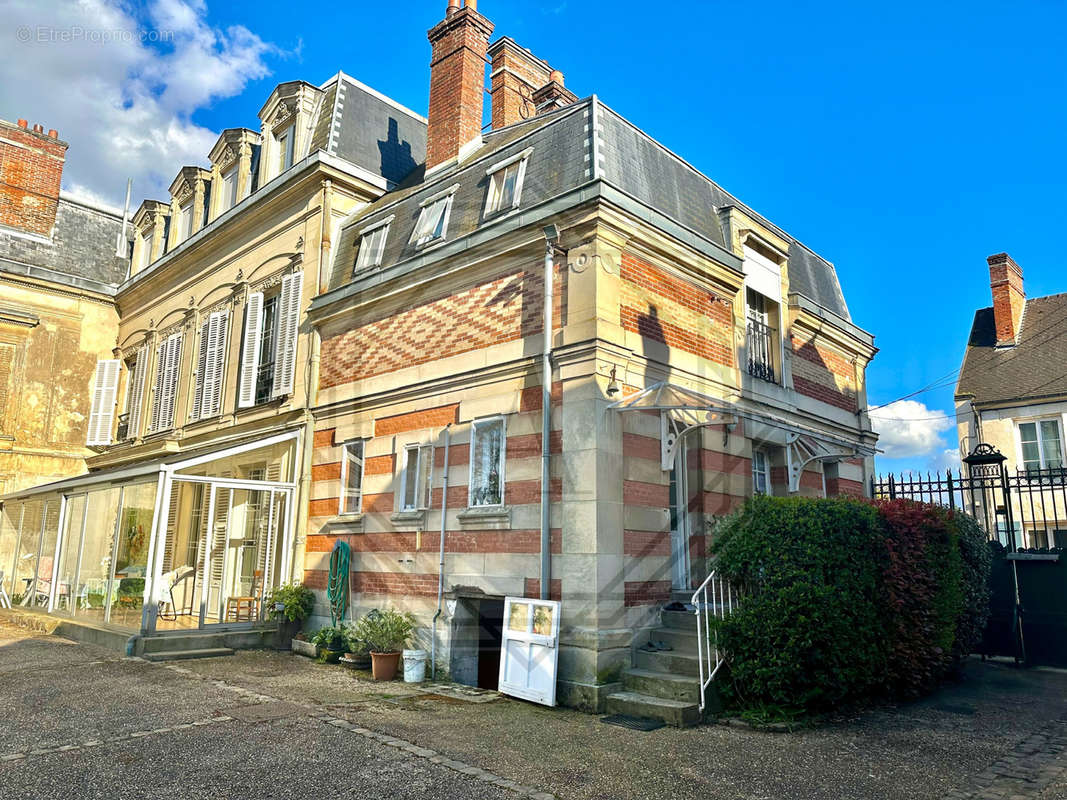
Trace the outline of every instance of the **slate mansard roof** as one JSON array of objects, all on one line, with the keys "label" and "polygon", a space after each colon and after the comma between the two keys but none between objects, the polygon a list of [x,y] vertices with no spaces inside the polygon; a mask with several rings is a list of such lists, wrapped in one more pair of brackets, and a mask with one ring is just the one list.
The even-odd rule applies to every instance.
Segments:
[{"label": "slate mansard roof", "polygon": [[998,348],[993,307],[976,310],[956,390],[956,399],[973,397],[977,404],[1033,401],[1067,394],[1067,293],[1026,300],[1017,342],[1014,346]]},{"label": "slate mansard roof", "polygon": [[[0,269],[56,282],[111,294],[116,286],[126,278],[129,261],[115,254],[122,227],[121,215],[63,194],[59,198],[51,239],[0,232]],[[128,225],[128,237],[133,227]]]},{"label": "slate mansard roof", "polygon": [[309,153],[321,150],[344,159],[384,178],[391,183],[397,184],[410,175],[415,168],[424,162],[426,149],[426,119],[341,72],[340,72],[320,87],[324,93],[312,130]]},{"label": "slate mansard roof", "polygon": [[[427,180],[421,165],[397,188],[349,217],[342,225],[331,273],[328,293],[314,303],[317,307],[333,301],[351,282],[361,231],[391,217],[381,268],[358,277],[356,283],[364,287],[388,280],[418,266],[424,259],[452,251],[447,244],[488,235],[504,221],[533,222],[539,210],[557,212],[565,198],[574,206],[593,197],[596,183],[612,187],[615,196],[627,198],[651,221],[715,251],[730,264],[737,260],[726,248],[718,210],[733,205],[746,210],[790,243],[788,267],[791,289],[847,321],[851,321],[834,266],[791,237],[592,96],[554,112],[486,133],[481,147],[458,164],[433,172]],[[489,180],[486,169],[530,148],[519,208],[484,221],[482,217]],[[456,188],[445,243],[421,253],[410,242],[422,201],[456,184]]]}]

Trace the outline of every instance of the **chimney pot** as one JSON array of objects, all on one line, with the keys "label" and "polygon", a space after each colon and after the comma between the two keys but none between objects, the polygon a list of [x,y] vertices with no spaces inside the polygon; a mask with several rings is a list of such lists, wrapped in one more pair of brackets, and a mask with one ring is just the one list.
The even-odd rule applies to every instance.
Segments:
[{"label": "chimney pot", "polygon": [[1009,346],[1016,344],[1025,303],[1025,296],[1022,270],[1006,252],[987,257],[990,279],[997,342],[997,346]]},{"label": "chimney pot", "polygon": [[550,80],[564,86],[564,76],[562,72],[558,70],[554,69],[550,75]]},{"label": "chimney pot", "polygon": [[17,123],[20,128],[26,129],[28,126],[28,121],[25,119],[18,119]]},{"label": "chimney pot", "polygon": [[38,133],[43,133],[44,129],[43,130],[43,125],[39,124],[34,124],[33,128],[33,132]]},{"label": "chimney pot", "polygon": [[448,0],[448,4],[446,12],[446,16],[450,16],[459,11],[460,7],[460,0]]},{"label": "chimney pot", "polygon": [[50,129],[48,133],[49,137],[58,139],[58,131],[55,129]]},{"label": "chimney pot", "polygon": [[465,0],[465,7],[469,8],[473,11],[477,11],[477,0]]}]

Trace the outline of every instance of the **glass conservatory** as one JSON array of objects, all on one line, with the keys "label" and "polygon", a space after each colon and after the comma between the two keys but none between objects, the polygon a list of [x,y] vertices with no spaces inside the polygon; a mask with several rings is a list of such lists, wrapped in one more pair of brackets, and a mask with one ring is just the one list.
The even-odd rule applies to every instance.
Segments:
[{"label": "glass conservatory", "polygon": [[4,496],[0,520],[0,581],[14,605],[143,633],[193,629],[211,626],[248,626],[264,618],[264,600],[271,590],[287,580],[291,567],[296,463],[300,434],[299,430],[192,456],[188,454],[79,476]]}]

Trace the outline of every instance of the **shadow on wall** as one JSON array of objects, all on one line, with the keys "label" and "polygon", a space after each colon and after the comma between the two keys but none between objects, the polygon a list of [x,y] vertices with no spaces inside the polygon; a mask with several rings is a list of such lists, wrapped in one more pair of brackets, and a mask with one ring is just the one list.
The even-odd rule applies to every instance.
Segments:
[{"label": "shadow on wall", "polygon": [[380,173],[390,181],[399,182],[410,174],[417,165],[411,153],[411,144],[407,141],[399,141],[398,123],[395,118],[390,117],[388,121],[388,129],[387,140],[377,142],[380,155]]}]

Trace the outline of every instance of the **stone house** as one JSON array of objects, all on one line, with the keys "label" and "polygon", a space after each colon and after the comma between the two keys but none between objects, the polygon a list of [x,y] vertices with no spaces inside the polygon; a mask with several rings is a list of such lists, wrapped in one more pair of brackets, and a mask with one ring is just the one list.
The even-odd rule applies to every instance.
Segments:
[{"label": "stone house", "polygon": [[[98,360],[111,358],[118,324],[114,289],[124,279],[128,268],[128,245],[120,213],[71,196],[59,189],[68,146],[55,132],[22,120],[15,124],[0,120],[0,494],[85,472],[90,451],[86,446],[94,376]],[[10,564],[0,562],[0,569],[10,574]]]},{"label": "stone house", "polygon": [[[321,339],[305,570],[307,584],[325,589],[331,550],[342,541],[352,550],[351,584],[356,612],[397,605],[415,612],[437,667],[463,683],[497,686],[505,596],[559,600],[558,701],[591,710],[614,706],[656,716],[655,701],[634,690],[633,664],[662,678],[672,667],[635,651],[671,599],[687,599],[705,577],[710,523],[752,493],[863,494],[876,442],[866,413],[865,368],[875,353],[872,336],[851,321],[834,266],[661,145],[594,96],[578,100],[559,72],[506,37],[489,44],[493,24],[468,3],[450,2],[444,19],[430,30],[431,59],[426,161],[401,185],[351,213],[341,224],[323,292],[312,301],[308,319]],[[482,133],[484,61],[491,61],[492,129]]]},{"label": "stone house", "polygon": [[[1058,479],[1048,481],[1046,491],[1026,491],[1023,510],[1016,504],[1015,545],[1021,547],[1067,547],[1067,500],[1061,488],[1064,466],[1064,435],[1067,419],[1067,293],[1027,299],[1021,269],[1006,252],[987,258],[993,306],[976,310],[955,392],[955,402],[960,453],[970,453],[980,442],[994,446],[1006,459],[1005,466],[1013,476],[1060,474]],[[998,517],[998,533],[1002,542],[1008,542],[1006,523]]]}]

